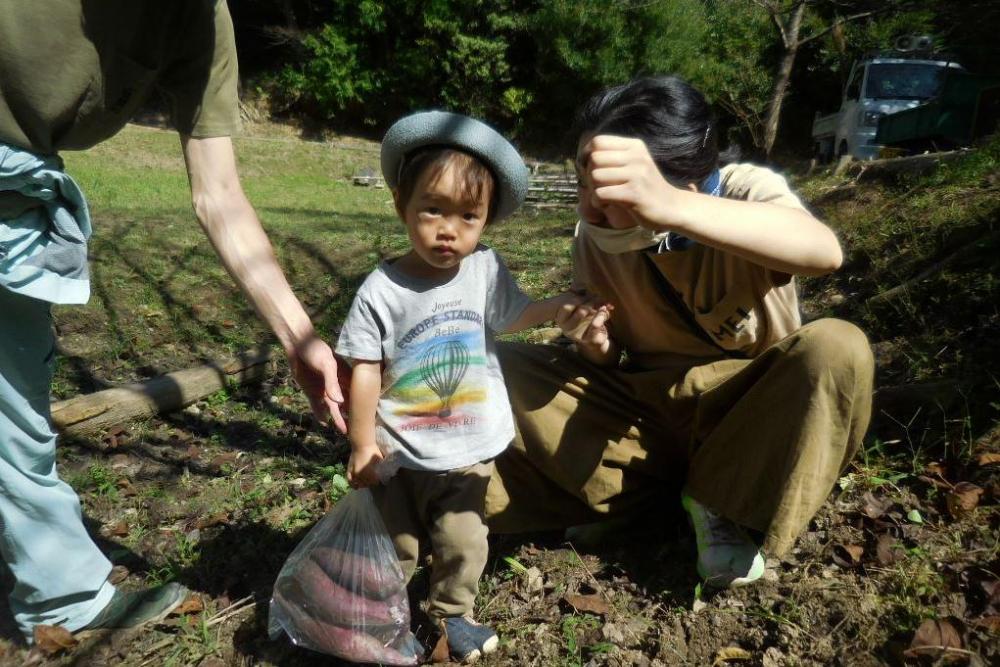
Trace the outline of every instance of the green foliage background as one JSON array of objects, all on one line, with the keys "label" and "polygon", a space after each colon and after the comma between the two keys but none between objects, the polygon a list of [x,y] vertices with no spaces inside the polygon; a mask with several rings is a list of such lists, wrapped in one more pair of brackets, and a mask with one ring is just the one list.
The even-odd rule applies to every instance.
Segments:
[{"label": "green foliage background", "polygon": [[[775,72],[785,49],[775,18],[786,19],[797,4],[807,4],[801,37],[816,35],[799,49],[782,120],[788,124],[782,135],[787,146],[806,145],[813,111],[835,110],[850,63],[869,50],[888,47],[897,35],[932,34],[937,45],[977,72],[1000,72],[993,36],[1000,27],[1000,5],[986,0],[957,3],[938,0],[354,0],[250,0],[231,4],[248,92],[267,99],[272,113],[302,115],[338,129],[379,135],[396,117],[419,108],[446,108],[485,118],[535,149],[560,149],[575,108],[594,91],[645,74],[676,73],[688,79],[711,98],[732,140],[748,147],[760,146],[762,124],[772,93]],[[834,22],[865,14],[830,31]]]}]

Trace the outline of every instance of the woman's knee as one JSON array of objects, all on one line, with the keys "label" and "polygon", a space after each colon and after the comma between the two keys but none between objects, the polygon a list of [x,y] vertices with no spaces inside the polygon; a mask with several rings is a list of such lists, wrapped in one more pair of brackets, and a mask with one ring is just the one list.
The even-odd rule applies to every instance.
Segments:
[{"label": "woman's knee", "polygon": [[874,367],[874,361],[869,340],[863,331],[855,325],[843,320],[829,318],[815,321],[804,326],[798,332],[798,341],[793,349],[809,370],[811,375],[819,373],[848,373],[859,380],[870,380]]}]

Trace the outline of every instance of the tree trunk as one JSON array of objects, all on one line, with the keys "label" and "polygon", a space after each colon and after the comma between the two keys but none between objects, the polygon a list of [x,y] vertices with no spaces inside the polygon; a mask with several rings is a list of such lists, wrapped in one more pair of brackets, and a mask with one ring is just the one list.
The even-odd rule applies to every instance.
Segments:
[{"label": "tree trunk", "polygon": [[241,353],[238,358],[208,364],[167,374],[139,383],[104,390],[53,403],[51,407],[53,424],[60,433],[86,437],[99,435],[109,428],[128,421],[178,410],[225,387],[228,382],[242,383],[262,380],[269,372],[270,348],[263,346]]},{"label": "tree trunk", "polygon": [[282,14],[285,20],[285,27],[292,31],[298,31],[299,27],[292,0],[281,0],[280,7]]},{"label": "tree trunk", "polygon": [[768,158],[773,148],[777,134],[781,110],[787,91],[798,49],[800,45],[799,34],[806,6],[805,2],[800,2],[794,10],[787,26],[782,35],[785,49],[773,86],[772,95],[765,121],[763,151]]}]

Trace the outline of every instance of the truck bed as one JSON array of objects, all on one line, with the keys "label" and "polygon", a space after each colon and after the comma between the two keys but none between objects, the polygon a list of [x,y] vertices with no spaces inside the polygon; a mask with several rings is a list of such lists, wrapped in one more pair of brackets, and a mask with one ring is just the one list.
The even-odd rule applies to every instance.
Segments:
[{"label": "truck bed", "polygon": [[839,111],[827,115],[817,116],[814,120],[812,131],[812,138],[821,138],[832,137],[835,135],[840,114]]}]

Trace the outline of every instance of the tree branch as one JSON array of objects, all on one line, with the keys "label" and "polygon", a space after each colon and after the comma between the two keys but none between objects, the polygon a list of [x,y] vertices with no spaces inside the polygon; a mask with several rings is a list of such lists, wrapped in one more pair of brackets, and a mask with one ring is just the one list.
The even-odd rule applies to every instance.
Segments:
[{"label": "tree branch", "polygon": [[798,41],[798,46],[801,46],[828,33],[838,26],[843,25],[852,21],[871,16],[888,12],[898,8],[894,6],[892,7],[860,13],[839,19],[838,19],[825,28],[813,34],[803,38]]},{"label": "tree branch", "polygon": [[812,35],[802,38],[798,43],[799,46],[818,38],[828,33],[838,26],[866,17],[879,15],[912,7],[919,3],[905,0],[901,2],[889,2],[887,6],[879,9],[862,12],[842,18],[838,19],[825,28]]}]

